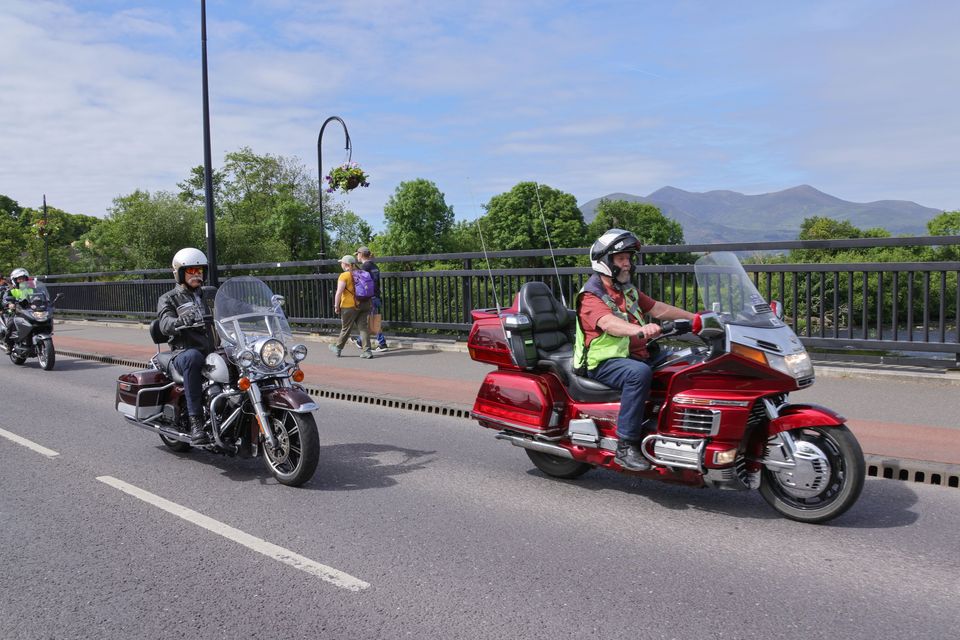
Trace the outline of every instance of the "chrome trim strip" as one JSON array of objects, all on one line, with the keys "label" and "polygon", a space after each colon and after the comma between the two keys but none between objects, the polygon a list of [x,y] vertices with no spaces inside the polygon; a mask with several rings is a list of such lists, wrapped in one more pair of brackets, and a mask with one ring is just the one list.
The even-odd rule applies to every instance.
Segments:
[{"label": "chrome trim strip", "polygon": [[515,446],[540,452],[568,459],[573,459],[572,453],[567,449],[559,446],[536,441],[508,433],[502,432],[495,435],[495,439],[508,441]]}]

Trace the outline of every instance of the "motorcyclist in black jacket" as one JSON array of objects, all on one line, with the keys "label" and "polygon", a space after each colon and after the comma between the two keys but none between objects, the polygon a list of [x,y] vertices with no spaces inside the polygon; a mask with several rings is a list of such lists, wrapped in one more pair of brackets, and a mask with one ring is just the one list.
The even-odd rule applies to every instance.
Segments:
[{"label": "motorcyclist in black jacket", "polygon": [[208,262],[204,253],[195,248],[184,248],[176,253],[172,261],[172,270],[178,286],[161,296],[158,302],[158,316],[160,332],[169,337],[173,349],[181,351],[174,358],[171,364],[183,377],[185,395],[191,430],[191,443],[197,445],[209,443],[210,439],[204,429],[202,401],[202,372],[206,356],[215,349],[215,339],[211,328],[203,320],[211,315],[216,288],[211,286],[204,287],[208,269]]}]

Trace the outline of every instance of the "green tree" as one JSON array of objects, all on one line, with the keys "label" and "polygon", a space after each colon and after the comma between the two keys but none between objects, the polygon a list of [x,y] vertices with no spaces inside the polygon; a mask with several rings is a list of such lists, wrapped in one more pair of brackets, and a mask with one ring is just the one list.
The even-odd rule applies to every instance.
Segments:
[{"label": "green tree", "polygon": [[[942,212],[927,223],[928,234],[932,236],[941,236],[960,235],[960,211]],[[938,248],[934,253],[937,260],[952,261],[960,260],[960,245],[947,245]]]},{"label": "green tree", "polygon": [[417,179],[400,183],[384,207],[386,226],[385,232],[376,242],[380,255],[409,255],[439,253],[446,251],[450,241],[449,235],[454,221],[454,213],[452,208],[446,204],[444,195],[433,182],[423,179]]},{"label": "green tree", "polygon": [[330,217],[330,221],[335,238],[328,252],[331,257],[336,256],[353,255],[358,247],[362,245],[369,245],[373,238],[372,228],[361,218],[351,211],[339,207]]},{"label": "green tree", "polygon": [[[681,224],[666,217],[655,205],[645,203],[603,199],[598,205],[596,217],[588,227],[586,235],[590,242],[599,237],[609,228],[620,228],[631,231],[639,238],[644,245],[677,245],[684,244],[683,228]],[[681,254],[653,254],[645,256],[645,262],[653,264],[687,264],[692,262],[690,253]]]},{"label": "green tree", "polygon": [[131,270],[157,268],[168,265],[174,253],[183,247],[194,246],[202,249],[205,245],[203,211],[197,206],[188,204],[176,195],[168,192],[151,192],[137,190],[128,195],[115,198],[106,219],[86,233],[77,244],[80,259],[88,270]]},{"label": "green tree", "polygon": [[[508,192],[494,196],[485,207],[487,213],[479,221],[487,250],[492,251],[580,247],[584,244],[585,227],[582,215],[572,195],[550,187],[532,182],[520,182]],[[552,265],[550,257],[523,259],[525,266],[534,267]],[[568,266],[577,263],[577,257],[561,257],[557,259],[557,265]]]}]

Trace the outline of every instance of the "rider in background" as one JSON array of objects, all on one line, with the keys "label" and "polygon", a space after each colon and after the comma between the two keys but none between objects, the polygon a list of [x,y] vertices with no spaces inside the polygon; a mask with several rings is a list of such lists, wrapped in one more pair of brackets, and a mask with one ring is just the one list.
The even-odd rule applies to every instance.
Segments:
[{"label": "rider in background", "polygon": [[211,329],[204,324],[203,317],[211,313],[216,287],[203,287],[207,276],[208,262],[204,253],[195,248],[184,248],[176,253],[172,261],[172,268],[177,287],[161,296],[158,302],[158,316],[160,332],[169,337],[172,347],[179,351],[170,364],[183,376],[186,401],[189,416],[191,444],[197,445],[211,442],[204,430],[202,387],[202,372],[206,356],[215,350],[216,343]]},{"label": "rider in background", "polygon": [[12,346],[11,334],[14,328],[14,315],[12,311],[18,303],[34,292],[31,283],[31,276],[25,268],[17,268],[12,271],[10,277],[10,284],[3,289],[2,303],[4,311],[4,346],[8,352]]},{"label": "rider in background", "polygon": [[644,414],[652,380],[652,370],[645,360],[650,356],[646,343],[661,334],[660,325],[644,323],[644,313],[661,320],[694,319],[694,313],[653,299],[638,290],[632,281],[641,244],[633,233],[620,229],[609,229],[593,244],[590,251],[591,265],[595,272],[578,293],[576,304],[578,323],[573,367],[586,371],[586,376],[621,391],[620,411],[617,420],[618,443],[615,461],[627,470],[642,471],[650,469],[650,463],[642,454],[639,446],[644,436]]}]

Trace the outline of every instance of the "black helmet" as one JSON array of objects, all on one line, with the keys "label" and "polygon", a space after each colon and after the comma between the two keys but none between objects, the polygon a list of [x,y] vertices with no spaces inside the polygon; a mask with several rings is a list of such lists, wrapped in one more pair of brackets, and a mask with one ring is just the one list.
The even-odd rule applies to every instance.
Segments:
[{"label": "black helmet", "polygon": [[641,247],[641,243],[633,233],[622,229],[615,228],[607,230],[592,246],[590,252],[591,265],[594,271],[616,279],[621,269],[614,265],[612,258],[613,254],[628,252],[634,254],[631,260],[630,274],[635,272],[635,257]]}]

